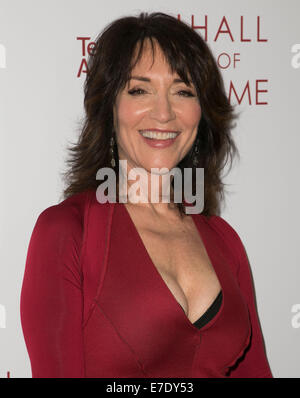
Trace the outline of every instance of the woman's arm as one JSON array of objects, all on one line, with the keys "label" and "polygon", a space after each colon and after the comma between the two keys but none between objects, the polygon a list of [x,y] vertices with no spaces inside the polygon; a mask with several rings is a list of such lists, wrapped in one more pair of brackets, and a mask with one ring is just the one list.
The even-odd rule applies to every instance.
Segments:
[{"label": "woman's arm", "polygon": [[255,301],[253,280],[251,275],[249,262],[242,242],[240,242],[240,258],[238,276],[239,285],[248,305],[252,330],[252,335],[250,345],[241,359],[238,363],[236,368],[231,371],[230,377],[241,378],[271,378],[273,377],[269,366],[265,351],[262,332],[260,326]]},{"label": "woman's arm", "polygon": [[238,361],[232,369],[228,377],[237,378],[272,378],[273,376],[270,369],[264,348],[263,337],[259,322],[255,301],[253,280],[252,279],[249,263],[244,246],[237,232],[221,217],[215,217],[215,221],[222,230],[224,239],[226,237],[227,242],[234,252],[237,258],[239,266],[237,275],[239,286],[248,306],[252,330],[252,335],[249,347],[246,350],[243,356]]},{"label": "woman's arm", "polygon": [[33,230],[28,249],[20,302],[21,322],[25,340],[31,363],[32,377],[43,377],[47,378],[58,377],[84,377],[84,365],[82,327],[83,307],[82,275],[79,262],[82,239],[82,227],[80,218],[75,207],[56,205],[48,208],[40,214]]}]

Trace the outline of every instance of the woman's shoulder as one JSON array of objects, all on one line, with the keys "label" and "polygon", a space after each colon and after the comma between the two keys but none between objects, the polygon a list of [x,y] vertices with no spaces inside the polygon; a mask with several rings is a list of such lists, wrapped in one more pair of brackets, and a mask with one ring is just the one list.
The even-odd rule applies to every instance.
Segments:
[{"label": "woman's shoulder", "polygon": [[46,208],[38,215],[35,226],[35,230],[37,229],[41,231],[47,230],[47,232],[61,234],[70,232],[75,233],[76,231],[80,232],[83,229],[85,214],[91,198],[92,190],[86,190],[75,194],[63,200],[59,203],[50,206]]},{"label": "woman's shoulder", "polygon": [[217,229],[219,229],[217,230],[228,238],[234,240],[240,240],[239,234],[238,233],[234,227],[226,220],[222,217],[218,215],[213,215],[208,217],[204,217],[207,222],[208,223],[213,227]]},{"label": "woman's shoulder", "polygon": [[26,276],[32,280],[42,280],[47,277],[53,284],[57,283],[57,279],[60,275],[66,280],[71,281],[73,285],[81,287],[82,271],[80,262],[83,244],[85,238],[84,231],[85,210],[89,201],[90,193],[85,191],[71,196],[57,204],[45,208],[37,217],[29,242],[26,260]]},{"label": "woman's shoulder", "polygon": [[221,216],[217,215],[210,216],[202,216],[206,223],[213,229],[216,234],[218,234],[230,249],[230,250],[234,252],[237,259],[240,259],[241,254],[244,250],[244,246],[239,234],[234,226]]}]

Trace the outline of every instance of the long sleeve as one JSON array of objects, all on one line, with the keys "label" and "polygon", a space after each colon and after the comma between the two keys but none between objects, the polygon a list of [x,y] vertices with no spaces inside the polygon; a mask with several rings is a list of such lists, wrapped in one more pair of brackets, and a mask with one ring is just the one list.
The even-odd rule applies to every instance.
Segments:
[{"label": "long sleeve", "polygon": [[32,233],[28,249],[20,301],[21,320],[24,337],[31,363],[32,377],[56,378],[67,377],[84,377],[84,365],[82,329],[83,309],[82,274],[79,264],[82,236],[82,225],[76,207],[56,205],[48,208],[39,215]]},{"label": "long sleeve", "polygon": [[273,376],[270,369],[264,348],[263,337],[259,322],[255,301],[254,288],[250,267],[246,252],[242,242],[235,230],[223,219],[219,218],[226,235],[230,240],[230,244],[237,257],[239,265],[237,276],[239,285],[242,293],[247,303],[252,330],[251,343],[230,373],[228,377],[237,378],[272,378]]}]

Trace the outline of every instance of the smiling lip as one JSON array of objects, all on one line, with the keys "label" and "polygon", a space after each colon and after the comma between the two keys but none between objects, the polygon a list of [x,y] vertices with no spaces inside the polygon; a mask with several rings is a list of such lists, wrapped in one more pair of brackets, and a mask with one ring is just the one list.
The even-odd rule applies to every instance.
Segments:
[{"label": "smiling lip", "polygon": [[[141,138],[142,138],[147,145],[153,148],[161,149],[166,148],[172,145],[176,140],[180,134],[182,132],[178,131],[171,130],[153,129],[145,129],[143,130],[139,130]],[[140,133],[144,132],[145,131],[155,131],[163,133],[178,133],[175,138],[168,139],[162,140],[156,139],[152,139],[145,137]]]},{"label": "smiling lip", "polygon": [[167,130],[155,128],[150,128],[146,129],[139,130],[140,132],[147,131],[155,131],[165,133],[170,133],[168,132],[175,133],[180,133],[180,131],[172,130]]}]

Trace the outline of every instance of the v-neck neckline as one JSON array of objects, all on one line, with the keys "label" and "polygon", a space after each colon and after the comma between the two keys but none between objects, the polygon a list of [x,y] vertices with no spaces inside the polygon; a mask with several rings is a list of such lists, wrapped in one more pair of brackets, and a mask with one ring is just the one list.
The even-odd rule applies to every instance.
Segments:
[{"label": "v-neck neckline", "polygon": [[199,221],[200,220],[195,217],[199,214],[191,214],[193,222],[198,232],[207,256],[213,268],[218,279],[219,283],[221,287],[222,297],[222,301],[221,306],[219,310],[215,316],[206,324],[200,329],[195,326],[188,317],[180,304],[175,297],[162,277],[154,263],[131,217],[129,212],[126,207],[124,203],[120,202],[119,203],[124,210],[127,215],[129,222],[131,225],[144,252],[150,266],[149,268],[153,270],[153,272],[156,276],[156,278],[164,287],[164,289],[169,296],[172,303],[174,303],[186,324],[196,332],[201,332],[205,330],[214,324],[217,320],[223,311],[224,303],[224,288],[221,282],[220,274],[217,268],[212,260],[212,255],[208,247],[208,243],[202,235],[200,230]]}]

